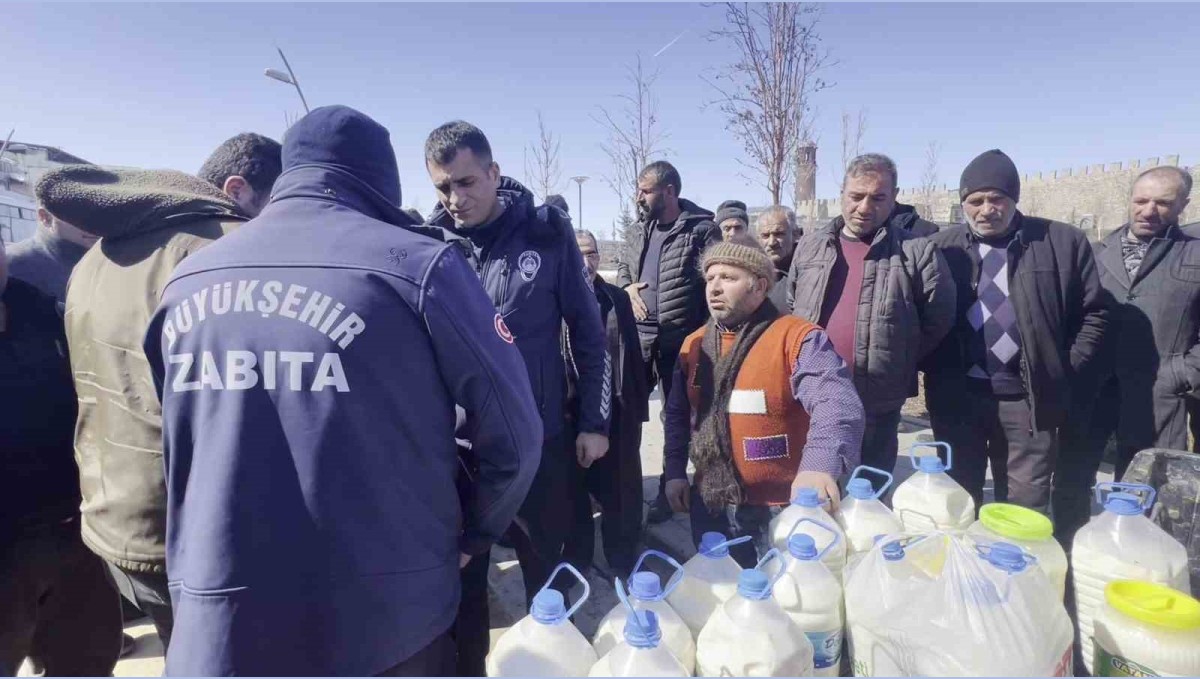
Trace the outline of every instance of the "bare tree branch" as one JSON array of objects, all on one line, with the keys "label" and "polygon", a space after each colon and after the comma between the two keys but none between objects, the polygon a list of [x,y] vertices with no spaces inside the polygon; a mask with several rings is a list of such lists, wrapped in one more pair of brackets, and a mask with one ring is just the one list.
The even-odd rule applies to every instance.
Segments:
[{"label": "bare tree branch", "polygon": [[840,193],[845,175],[851,161],[856,157],[862,154],[862,144],[867,128],[867,113],[865,109],[860,109],[853,118],[849,112],[843,111],[841,118],[841,161],[840,172],[837,177],[837,181]]},{"label": "bare tree branch", "polygon": [[[547,130],[542,114],[539,109],[537,113],[539,137],[536,144],[531,144],[529,148],[533,155],[533,189],[543,201],[551,194],[556,193],[558,188],[562,181],[559,156],[560,146],[560,140]],[[527,168],[526,175],[530,174]]]},{"label": "bare tree branch", "polygon": [[633,65],[628,67],[626,79],[631,86],[631,92],[617,95],[619,106],[612,109],[602,106],[591,116],[605,131],[606,140],[601,144],[601,148],[610,161],[611,169],[601,177],[618,198],[621,206],[621,235],[625,249],[618,258],[629,262],[640,250],[641,233],[632,217],[635,212],[635,188],[638,173],[652,160],[669,152],[662,145],[667,136],[657,116],[657,101],[653,94],[653,87],[658,75],[658,71],[646,72],[639,54]]},{"label": "bare tree branch", "polygon": [[814,94],[830,86],[819,74],[833,63],[817,32],[821,9],[812,3],[724,3],[726,26],[709,34],[710,39],[733,44],[737,59],[706,80],[719,95],[713,103],[725,116],[727,129],[742,143],[746,156],[743,165],[752,170],[752,180],[766,188],[775,204],[780,203],[785,187],[795,179],[797,147],[811,132],[812,110],[810,100]]},{"label": "bare tree branch", "polygon": [[932,221],[933,217],[933,210],[935,203],[938,184],[938,170],[940,151],[940,145],[935,141],[930,141],[927,146],[925,163],[921,178],[920,191],[923,204],[919,210],[923,218]]}]

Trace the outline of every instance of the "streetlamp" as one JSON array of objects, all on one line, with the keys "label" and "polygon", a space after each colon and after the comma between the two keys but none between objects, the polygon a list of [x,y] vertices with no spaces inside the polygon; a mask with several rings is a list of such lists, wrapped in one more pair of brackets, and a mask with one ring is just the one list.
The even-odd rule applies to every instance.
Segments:
[{"label": "streetlamp", "polygon": [[579,228],[583,230],[582,207],[582,184],[590,178],[587,176],[574,176],[570,178],[578,184],[578,210]]},{"label": "streetlamp", "polygon": [[301,89],[300,85],[281,48],[276,47],[279,53],[287,70],[287,73],[271,68],[265,69],[264,74],[268,77],[287,84],[293,85],[302,101],[306,113],[311,112]]}]

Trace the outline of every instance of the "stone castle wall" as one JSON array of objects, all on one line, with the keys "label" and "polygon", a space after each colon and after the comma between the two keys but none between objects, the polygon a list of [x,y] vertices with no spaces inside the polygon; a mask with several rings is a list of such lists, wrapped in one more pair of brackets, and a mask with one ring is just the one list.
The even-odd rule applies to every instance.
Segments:
[{"label": "stone castle wall", "polygon": [[[1168,156],[1027,174],[1022,177],[1020,209],[1025,214],[1071,223],[1087,230],[1090,239],[1102,238],[1126,222],[1128,213],[1128,200],[1133,181],[1143,170],[1162,165],[1179,166],[1179,155]],[[929,220],[946,223],[961,223],[961,208],[956,189],[943,185],[929,197],[920,189],[901,189],[898,202],[915,205]],[[818,221],[840,215],[839,200],[834,198],[803,201],[796,210],[797,216]],[[1185,168],[1194,179],[1192,202],[1181,217],[1182,224],[1200,221],[1200,201],[1196,198],[1200,187],[1200,166]]]}]

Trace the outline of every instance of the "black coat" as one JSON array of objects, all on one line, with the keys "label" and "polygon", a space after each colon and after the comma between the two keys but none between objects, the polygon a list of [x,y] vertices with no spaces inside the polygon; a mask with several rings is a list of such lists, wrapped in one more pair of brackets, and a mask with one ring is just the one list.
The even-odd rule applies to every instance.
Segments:
[{"label": "black coat", "polygon": [[896,203],[891,214],[888,219],[889,226],[906,231],[917,237],[929,237],[939,232],[939,227],[935,224],[920,217],[914,207],[906,204]]},{"label": "black coat", "polygon": [[[720,230],[713,222],[713,214],[685,199],[679,199],[681,213],[666,236],[659,264],[658,295],[658,327],[660,344],[670,347],[679,346],[687,336],[706,322],[709,314],[705,298],[705,283],[700,267],[701,254],[708,246],[722,239]],[[640,280],[649,245],[651,224],[647,222],[640,225],[643,237],[642,246],[635,268],[624,262],[618,263],[618,285],[624,287]]]},{"label": "black coat", "polygon": [[[1109,321],[1110,302],[1100,283],[1093,251],[1082,231],[1070,225],[1022,215],[1018,212],[1015,218],[1018,245],[1010,267],[1010,295],[1021,336],[1023,380],[1031,401],[1036,427],[1043,430],[1059,427],[1065,420],[1074,398],[1094,398],[1106,362],[1102,344]],[[977,299],[976,290],[980,269],[975,237],[964,224],[939,232],[930,239],[941,248],[957,288],[957,310],[955,327],[921,365],[926,374],[926,401],[930,412],[952,417],[969,415],[960,411],[963,391],[967,388],[968,344],[974,331],[967,320],[967,312]]]},{"label": "black coat", "polygon": [[[614,407],[610,431],[636,431],[648,418],[648,387],[647,376],[642,357],[636,322],[629,297],[624,290],[597,277],[595,283],[595,296],[599,305],[606,338],[606,348],[612,361],[611,384]],[[568,347],[564,354],[568,361],[569,413],[572,419],[576,419],[578,404],[576,390],[577,373],[569,349],[569,336]],[[612,440],[611,444],[614,448],[618,443]],[[622,421],[618,430],[618,418]]]},{"label": "black coat", "polygon": [[1095,246],[1101,284],[1112,297],[1113,308],[1108,349],[1114,359],[1108,367],[1117,380],[1122,406],[1121,419],[1160,423],[1155,429],[1161,436],[1168,431],[1173,440],[1159,439],[1153,443],[1161,447],[1187,448],[1186,429],[1181,422],[1167,426],[1170,419],[1183,417],[1184,411],[1176,406],[1179,398],[1200,393],[1200,242],[1185,235],[1180,229],[1172,227],[1162,237],[1152,240],[1139,269],[1132,281],[1125,269],[1121,243],[1129,227],[1123,226]]}]

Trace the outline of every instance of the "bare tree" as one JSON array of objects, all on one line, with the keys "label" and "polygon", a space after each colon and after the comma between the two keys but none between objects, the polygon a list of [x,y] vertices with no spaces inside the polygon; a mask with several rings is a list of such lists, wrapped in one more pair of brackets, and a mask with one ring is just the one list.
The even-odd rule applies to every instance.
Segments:
[{"label": "bare tree", "polygon": [[931,141],[927,144],[925,163],[922,171],[920,188],[922,205],[918,208],[922,218],[933,221],[933,213],[938,187],[938,169],[940,153],[940,145],[935,141]]},{"label": "bare tree", "polygon": [[618,198],[621,206],[620,231],[624,246],[622,261],[629,261],[641,250],[641,230],[632,227],[636,222],[632,215],[636,213],[635,190],[638,172],[654,158],[669,153],[662,145],[667,136],[657,116],[657,102],[653,94],[653,87],[658,75],[657,71],[646,72],[639,54],[633,65],[628,67],[626,80],[631,86],[631,91],[617,95],[620,105],[614,109],[601,106],[592,118],[604,128],[606,139],[600,146],[611,162],[611,170],[601,177]]},{"label": "bare tree", "polygon": [[634,190],[638,173],[654,156],[667,154],[661,143],[667,138],[657,115],[657,101],[653,94],[653,86],[659,75],[657,71],[647,72],[643,66],[641,56],[637,55],[634,65],[627,67],[627,81],[631,86],[631,92],[616,95],[621,103],[616,110],[601,106],[592,118],[604,128],[607,139],[600,146],[611,162],[611,171],[602,177],[624,205],[634,208]]},{"label": "bare tree", "polygon": [[[547,130],[542,114],[539,109],[537,113],[538,121],[538,139],[536,144],[532,144],[528,147],[533,156],[532,179],[534,185],[530,187],[544,201],[549,195],[556,193],[561,182],[560,152],[560,140]],[[530,176],[530,169],[526,167],[526,176]]]},{"label": "bare tree", "polygon": [[740,162],[753,173],[747,179],[756,181],[770,192],[773,204],[780,204],[785,187],[795,179],[795,159],[799,143],[810,136],[812,116],[811,96],[830,85],[818,76],[832,62],[817,33],[821,10],[816,4],[775,2],[771,3],[725,3],[726,27],[710,33],[710,39],[731,43],[736,49],[736,61],[720,70],[709,82],[720,95],[714,103],[726,117],[726,127],[742,144],[748,160]]},{"label": "bare tree", "polygon": [[841,117],[841,160],[840,171],[836,179],[840,191],[842,187],[845,175],[851,161],[856,157],[862,154],[862,144],[867,128],[867,111],[860,108],[855,117],[848,112],[844,110]]}]

